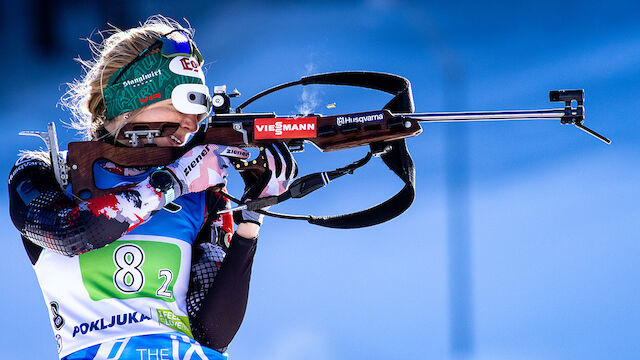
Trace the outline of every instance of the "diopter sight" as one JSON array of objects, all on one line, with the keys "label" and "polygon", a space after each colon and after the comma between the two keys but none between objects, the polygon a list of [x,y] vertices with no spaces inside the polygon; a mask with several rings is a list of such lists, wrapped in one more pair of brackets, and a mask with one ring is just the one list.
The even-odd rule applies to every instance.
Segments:
[{"label": "diopter sight", "polygon": [[212,97],[213,112],[216,114],[226,114],[230,112],[230,98],[240,96],[240,92],[235,88],[232,93],[226,93],[226,85],[221,85],[219,86],[214,86],[214,93]]}]

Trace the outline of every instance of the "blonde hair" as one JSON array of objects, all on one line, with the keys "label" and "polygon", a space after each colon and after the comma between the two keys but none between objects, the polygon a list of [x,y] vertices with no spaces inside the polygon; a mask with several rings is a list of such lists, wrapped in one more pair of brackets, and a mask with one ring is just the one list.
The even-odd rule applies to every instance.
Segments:
[{"label": "blonde hair", "polygon": [[184,28],[179,22],[161,15],[154,15],[139,26],[128,30],[121,30],[111,25],[110,29],[98,32],[102,39],[101,43],[87,39],[93,55],[91,60],[76,59],[81,65],[85,73],[83,77],[67,84],[69,88],[60,101],[61,105],[71,111],[72,119],[68,125],[77,130],[88,140],[98,138],[98,130],[104,127],[104,124],[113,121],[113,119],[106,119],[106,107],[103,92],[111,76],[121,68],[125,66],[163,35],[175,29],[182,29],[194,34],[189,24]]}]

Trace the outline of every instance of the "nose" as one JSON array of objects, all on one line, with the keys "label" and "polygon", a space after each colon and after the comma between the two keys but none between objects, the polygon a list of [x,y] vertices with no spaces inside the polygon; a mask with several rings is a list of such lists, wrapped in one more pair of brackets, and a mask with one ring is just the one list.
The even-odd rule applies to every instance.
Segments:
[{"label": "nose", "polygon": [[181,120],[181,126],[189,132],[192,133],[198,130],[198,116],[193,114],[183,114],[183,116]]}]

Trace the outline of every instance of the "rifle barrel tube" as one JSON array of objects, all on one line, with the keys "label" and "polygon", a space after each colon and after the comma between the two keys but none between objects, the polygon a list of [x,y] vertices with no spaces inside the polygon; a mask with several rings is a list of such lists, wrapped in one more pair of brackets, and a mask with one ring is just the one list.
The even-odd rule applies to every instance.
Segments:
[{"label": "rifle barrel tube", "polygon": [[463,121],[496,121],[519,120],[530,120],[534,119],[538,120],[561,119],[565,114],[565,109],[548,109],[546,110],[522,110],[500,111],[483,111],[461,112],[416,113],[406,114],[394,114],[394,116],[406,117],[423,122],[440,122]]}]

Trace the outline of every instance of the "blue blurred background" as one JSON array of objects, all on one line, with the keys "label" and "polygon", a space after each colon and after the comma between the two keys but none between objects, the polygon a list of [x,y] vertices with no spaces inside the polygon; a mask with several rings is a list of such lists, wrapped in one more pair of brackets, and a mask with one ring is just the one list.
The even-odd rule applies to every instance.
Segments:
[{"label": "blue blurred background", "polygon": [[[628,1],[505,1],[407,2],[389,0],[255,3],[196,1],[125,1],[98,2],[33,0],[22,2],[2,1],[0,25],[4,41],[1,60],[0,117],[7,127],[2,145],[1,172],[7,175],[20,149],[40,148],[39,139],[17,136],[20,130],[45,130],[47,122],[56,121],[62,146],[79,137],[62,125],[71,116],[56,105],[68,82],[82,75],[74,56],[90,57],[84,37],[100,40],[96,33],[110,23],[126,29],[154,14],[187,19],[196,30],[196,40],[206,60],[208,86],[223,84],[241,90],[243,99],[267,87],[314,73],[345,70],[372,70],[405,75],[412,83],[417,111],[528,109],[558,107],[548,102],[548,90],[585,88],[587,125],[614,139],[610,146],[558,121],[455,124],[425,124],[423,134],[407,141],[418,171],[416,203],[402,216],[379,226],[355,230],[333,230],[285,220],[268,219],[262,230],[245,321],[228,351],[232,359],[640,359],[639,221],[640,149],[636,110],[640,105],[640,42],[639,3]],[[37,281],[8,213],[7,193],[0,193],[1,223],[7,231],[0,270],[6,275],[1,303],[5,319],[0,341],[4,359],[55,359],[56,346]],[[379,203],[403,185],[377,160],[358,172],[304,199],[279,205],[275,210],[299,213],[329,214],[356,210]],[[295,115],[304,105],[326,114],[377,109],[388,98],[365,89],[295,88],[246,109]],[[297,157],[303,173],[340,167],[366,153],[364,148],[325,154],[310,147]],[[241,193],[241,180],[235,174],[230,181],[232,192]]]}]

